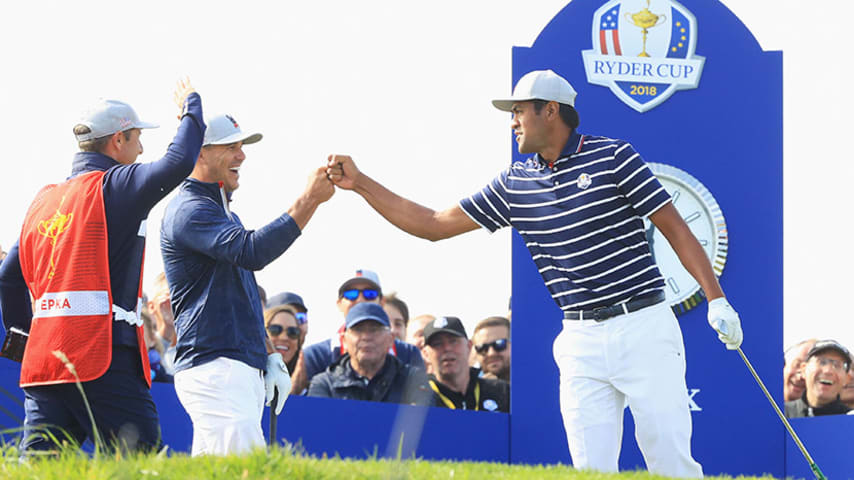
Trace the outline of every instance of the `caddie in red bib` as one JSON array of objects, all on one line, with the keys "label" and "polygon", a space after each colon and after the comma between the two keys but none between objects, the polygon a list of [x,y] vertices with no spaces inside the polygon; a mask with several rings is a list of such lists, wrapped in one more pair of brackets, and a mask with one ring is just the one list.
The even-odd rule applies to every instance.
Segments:
[{"label": "caddie in red bib", "polygon": [[101,100],[87,111],[73,129],[81,151],[75,154],[71,174],[65,182],[46,186],[40,191],[27,212],[19,241],[0,266],[0,306],[5,327],[29,334],[23,351],[20,384],[24,391],[25,420],[21,448],[24,453],[58,449],[57,441],[71,440],[81,445],[87,439],[104,441],[104,447],[130,451],[159,449],[160,430],[158,413],[150,392],[151,376],[140,311],[147,216],[151,208],[192,172],[205,131],[200,98],[188,83],[181,82],[175,96],[182,111],[179,129],[164,158],[154,162],[136,164],[136,159],[143,151],[140,130],[157,126],[140,120],[129,104],[114,100]]},{"label": "caddie in red bib", "polygon": [[[39,194],[29,210],[23,226],[19,247],[21,269],[34,300],[30,334],[21,369],[21,387],[94,380],[104,374],[111,362],[112,300],[110,282],[106,223],[102,193],[103,171],[94,171],[73,178],[62,184],[46,186]],[[150,385],[147,355],[143,347],[141,354],[146,381]],[[76,377],[65,363],[66,359],[74,365]]]}]

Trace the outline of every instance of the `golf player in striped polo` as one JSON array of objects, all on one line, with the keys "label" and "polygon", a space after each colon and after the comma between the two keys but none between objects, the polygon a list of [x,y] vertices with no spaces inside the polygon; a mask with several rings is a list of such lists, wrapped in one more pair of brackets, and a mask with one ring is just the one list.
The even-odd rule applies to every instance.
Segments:
[{"label": "golf player in striped polo", "polygon": [[554,356],[560,371],[560,404],[574,467],[617,472],[624,407],[627,403],[634,417],[639,445],[649,470],[660,475],[684,478],[702,478],[702,469],[690,453],[691,420],[685,375],[684,345],[677,320],[664,299],[664,280],[654,261],[645,236],[643,219],[647,216],[666,237],[684,265],[702,287],[709,301],[708,320],[728,349],[736,349],[743,340],[739,317],[728,303],[703,250],[671,202],[669,195],[630,144],[620,140],[577,133],[579,118],[574,106],[576,94],[570,83],[550,70],[529,72],[518,81],[511,98],[492,101],[497,109],[512,112],[512,124],[519,152],[533,155],[504,169],[486,187],[447,210],[437,212],[400,197],[360,172],[350,156],[330,155],[326,171],[337,187],[354,190],[385,218],[410,234],[435,241],[484,227],[491,232],[510,225],[521,234],[553,298],[564,313],[563,329],[554,343]]}]

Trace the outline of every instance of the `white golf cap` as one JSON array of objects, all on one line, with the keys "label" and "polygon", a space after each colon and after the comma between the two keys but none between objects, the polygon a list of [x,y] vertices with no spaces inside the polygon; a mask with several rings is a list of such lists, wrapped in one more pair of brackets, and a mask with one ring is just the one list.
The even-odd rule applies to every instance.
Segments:
[{"label": "white golf cap", "polygon": [[75,135],[78,142],[104,137],[119,132],[135,128],[158,128],[159,125],[140,121],[136,113],[130,105],[121,101],[101,99],[83,113],[77,125],[85,125],[90,129],[90,133]]},{"label": "white golf cap", "polygon": [[373,271],[365,269],[358,269],[353,276],[342,284],[339,288],[339,298],[343,293],[344,291],[350,289],[354,285],[358,283],[365,282],[371,285],[382,293],[382,289],[379,278],[377,273]]},{"label": "white golf cap", "polygon": [[533,100],[553,101],[575,107],[574,103],[577,93],[571,85],[563,78],[551,70],[537,70],[525,74],[517,83],[514,89],[512,97],[508,99],[497,99],[492,101],[493,105],[501,111],[510,111],[514,103]]},{"label": "white golf cap", "polygon": [[204,138],[203,146],[214,145],[226,145],[242,141],[244,145],[259,142],[262,138],[262,134],[258,133],[244,133],[237,122],[231,115],[225,114],[220,114],[205,120],[207,127]]}]

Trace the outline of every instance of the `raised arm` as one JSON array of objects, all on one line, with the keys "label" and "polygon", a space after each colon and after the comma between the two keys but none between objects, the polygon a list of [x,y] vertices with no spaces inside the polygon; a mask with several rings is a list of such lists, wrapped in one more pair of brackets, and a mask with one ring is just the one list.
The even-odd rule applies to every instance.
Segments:
[{"label": "raised arm", "polygon": [[479,226],[457,205],[442,211],[438,212],[413,202],[394,193],[360,171],[356,166],[351,157],[344,155],[329,155],[326,172],[334,184],[340,188],[354,191],[360,195],[381,215],[391,223],[409,234],[432,241],[436,241],[448,238],[477,229]]},{"label": "raised arm", "polygon": [[323,167],[319,167],[310,175],[308,183],[304,191],[296,200],[293,205],[289,208],[287,213],[293,218],[301,230],[305,229],[309,221],[320,204],[330,199],[334,192],[334,187],[330,182]]},{"label": "raised arm", "polygon": [[111,169],[105,184],[105,194],[114,205],[116,210],[135,218],[146,218],[150,209],[179,185],[192,171],[200,152],[206,127],[203,118],[202,101],[188,80],[178,82],[174,96],[175,101],[179,109],[179,124],[178,129],[164,156],[157,161],[146,163],[136,163]]}]

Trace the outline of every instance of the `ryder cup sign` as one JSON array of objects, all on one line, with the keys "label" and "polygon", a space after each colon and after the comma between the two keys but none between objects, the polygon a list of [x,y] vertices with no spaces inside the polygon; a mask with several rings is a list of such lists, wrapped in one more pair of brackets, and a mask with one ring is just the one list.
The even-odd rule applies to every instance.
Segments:
[{"label": "ryder cup sign", "polygon": [[588,82],[607,87],[622,101],[639,112],[645,112],[662,103],[678,90],[692,89],[698,86],[705,58],[695,55],[697,39],[697,23],[693,14],[678,2],[671,0],[610,0],[594,13],[592,24],[592,49],[581,52]]}]

